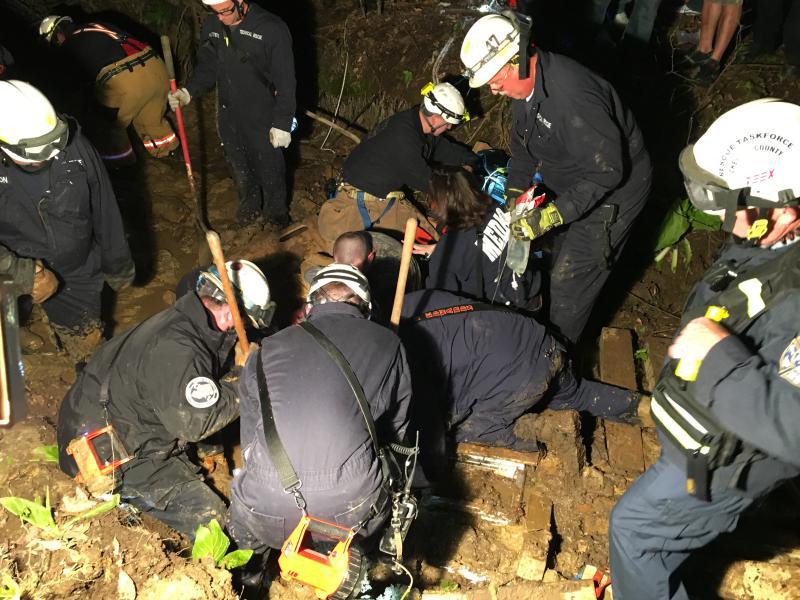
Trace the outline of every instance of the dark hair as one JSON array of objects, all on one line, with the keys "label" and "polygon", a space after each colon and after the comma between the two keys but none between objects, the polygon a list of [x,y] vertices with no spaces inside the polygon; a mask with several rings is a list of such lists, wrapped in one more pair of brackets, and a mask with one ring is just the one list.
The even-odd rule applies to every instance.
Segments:
[{"label": "dark hair", "polygon": [[429,198],[432,213],[438,220],[440,227],[445,225],[458,230],[464,230],[480,226],[483,222],[492,202],[481,190],[476,177],[470,172],[460,168],[440,168],[434,170],[430,179]]},{"label": "dark hair", "polygon": [[334,242],[333,251],[334,259],[338,262],[349,264],[353,264],[354,259],[360,258],[364,261],[373,250],[373,242],[372,237],[368,231],[352,231],[341,234]]}]

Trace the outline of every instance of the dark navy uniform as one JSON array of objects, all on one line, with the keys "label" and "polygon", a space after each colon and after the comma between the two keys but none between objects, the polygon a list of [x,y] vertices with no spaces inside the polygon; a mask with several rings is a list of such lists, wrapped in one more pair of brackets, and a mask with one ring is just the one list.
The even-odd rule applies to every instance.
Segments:
[{"label": "dark navy uniform", "polygon": [[529,100],[515,100],[512,104],[513,120],[507,188],[528,189],[535,173],[539,173],[545,186],[555,194],[555,204],[568,228],[559,232],[550,273],[550,323],[568,339],[574,342],[579,338],[599,294],[630,233],[632,225],[647,200],[651,182],[651,166],[641,133],[630,110],[624,106],[612,86],[589,70],[567,57],[538,50],[533,94]]},{"label": "dark navy uniform", "polygon": [[509,232],[509,213],[501,207],[493,203],[489,209],[481,227],[461,231],[450,228],[442,235],[429,261],[429,273],[425,284],[425,288],[445,290],[478,299],[484,299],[493,303],[533,310],[538,307],[541,278],[539,262],[532,252],[529,257],[528,268],[522,276],[517,276],[505,265]]},{"label": "dark navy uniform", "polygon": [[[299,475],[308,513],[312,516],[350,528],[367,519],[360,531],[366,537],[378,530],[388,515],[381,468],[355,397],[341,371],[324,350],[298,325],[283,330],[265,340],[260,351],[247,360],[240,383],[241,407],[241,444],[244,464],[231,486],[231,512],[229,530],[239,545],[261,553],[268,547],[279,549],[302,516],[292,495],[285,493],[266,446],[256,375],[256,360],[262,361],[277,430],[295,471]],[[309,319],[344,355],[362,386],[373,416],[380,444],[402,441],[406,428],[411,386],[405,355],[399,339],[390,331],[365,319],[357,307],[346,303],[337,302],[313,306]]]},{"label": "dark navy uniform", "polygon": [[357,188],[382,199],[394,191],[428,191],[432,167],[438,165],[458,166],[475,163],[478,157],[466,147],[442,135],[437,136],[423,133],[419,115],[419,105],[395,114],[382,122],[371,132],[370,136],[353,149],[345,161],[342,173],[344,181]]},{"label": "dark navy uniform", "polygon": [[[110,423],[118,434],[126,451],[135,458],[122,466],[119,492],[125,500],[187,535],[193,536],[198,526],[214,518],[224,522],[226,505],[202,480],[199,469],[188,458],[185,451],[187,443],[203,440],[236,419],[239,413],[236,379],[230,372],[236,338],[235,332],[219,332],[195,292],[187,293],[171,307],[107,342],[97,350],[68,393],[60,408],[58,423],[59,466],[68,474],[75,476],[77,468],[72,458],[65,453],[71,439]],[[101,404],[101,390],[105,382],[108,387],[107,412]]]},{"label": "dark navy uniform", "polygon": [[208,15],[203,25],[195,70],[185,86],[193,98],[203,94],[216,84],[218,96],[218,127],[226,157],[232,169],[239,191],[238,219],[244,225],[263,213],[266,219],[281,223],[288,219],[284,157],[281,149],[272,147],[269,140],[269,129],[274,128],[290,133],[296,107],[294,63],[291,38],[288,28],[280,18],[251,3],[242,23],[230,28],[223,25],[215,15]]},{"label": "dark navy uniform", "polygon": [[76,124],[72,123],[73,132],[67,147],[54,158],[48,166],[36,171],[24,171],[5,157],[0,158],[0,259],[0,271],[12,274],[19,285],[21,292],[29,292],[33,282],[33,259],[39,259],[61,279],[58,292],[42,304],[49,319],[55,326],[80,333],[99,325],[101,312],[101,292],[104,280],[115,290],[133,281],[135,271],[116,199],[107,173],[96,151],[80,132]]},{"label": "dark navy uniform", "polygon": [[[638,394],[600,383],[578,380],[560,343],[535,320],[510,310],[476,303],[462,296],[438,290],[421,290],[405,296],[400,333],[407,352],[414,385],[415,410],[419,409],[419,422],[422,435],[435,414],[441,414],[456,441],[475,442],[514,447],[519,442],[513,432],[514,421],[540,401],[554,409],[575,409],[608,418],[626,418],[634,414],[638,401]],[[449,311],[455,305],[468,308]]]},{"label": "dark navy uniform", "polygon": [[[692,398],[706,409],[725,428],[757,452],[735,451],[729,464],[711,470],[707,500],[686,493],[689,462],[662,425],[658,425],[663,453],[657,462],[632,485],[613,510],[610,525],[610,553],[615,598],[640,600],[669,598],[688,599],[688,594],[675,573],[693,550],[703,547],[722,533],[734,530],[740,514],[752,503],[785,480],[800,475],[800,329],[797,316],[800,312],[800,289],[794,288],[767,302],[764,311],[754,317],[739,334],[734,333],[713,346],[702,363],[696,379],[688,388]],[[733,272],[741,279],[786,253],[800,248],[769,249],[745,247],[731,240],[689,297],[681,327],[712,305],[721,289],[738,294],[738,284],[729,283]],[[674,374],[675,361],[666,365],[657,388]],[[753,307],[752,299],[742,297],[742,303]]]}]

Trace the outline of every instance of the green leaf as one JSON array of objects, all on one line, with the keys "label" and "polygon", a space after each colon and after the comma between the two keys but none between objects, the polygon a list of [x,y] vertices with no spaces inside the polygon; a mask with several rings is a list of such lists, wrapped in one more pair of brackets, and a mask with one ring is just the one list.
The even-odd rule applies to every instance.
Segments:
[{"label": "green leaf", "polygon": [[691,206],[691,210],[687,215],[691,222],[692,229],[697,230],[720,230],[722,221],[718,216],[707,214]]},{"label": "green leaf", "polygon": [[254,551],[250,549],[240,549],[231,552],[226,555],[219,561],[218,566],[225,569],[229,570],[243,566],[249,561]]},{"label": "green leaf", "polygon": [[634,359],[640,361],[646,361],[648,357],[648,349],[646,348],[638,348],[634,353]]},{"label": "green leaf", "polygon": [[3,573],[0,582],[0,600],[20,600],[21,596],[21,589],[18,583],[7,573]]},{"label": "green leaf", "polygon": [[114,494],[110,499],[93,507],[90,509],[74,517],[67,522],[67,525],[70,525],[81,520],[92,518],[108,512],[120,504],[120,494]]},{"label": "green leaf", "polygon": [[688,239],[684,238],[680,243],[681,248],[683,249],[684,255],[684,263],[687,267],[691,262],[693,256],[691,244]]},{"label": "green leaf", "polygon": [[196,533],[195,540],[192,550],[192,559],[199,559],[207,556],[211,556],[217,564],[224,557],[230,543],[229,539],[222,530],[216,519],[212,519],[208,526],[199,526]]},{"label": "green leaf", "polygon": [[412,71],[408,70],[403,70],[402,72],[402,76],[403,82],[407,88],[409,86],[413,78],[413,74]]},{"label": "green leaf", "polygon": [[49,505],[49,493],[46,506],[23,498],[15,497],[6,497],[0,498],[0,503],[4,508],[23,520],[39,528],[52,531],[57,530],[57,526],[53,518]]},{"label": "green leaf", "polygon": [[690,223],[680,202],[676,202],[669,210],[656,235],[653,251],[657,252],[678,242],[690,228]]},{"label": "green leaf", "polygon": [[51,462],[58,463],[58,449],[57,445],[47,445],[45,446],[41,446],[34,448],[33,453],[39,456],[43,460],[47,462]]},{"label": "green leaf", "polygon": [[670,267],[672,272],[675,273],[678,265],[678,261],[679,255],[677,247],[674,247],[671,253],[671,263]]}]

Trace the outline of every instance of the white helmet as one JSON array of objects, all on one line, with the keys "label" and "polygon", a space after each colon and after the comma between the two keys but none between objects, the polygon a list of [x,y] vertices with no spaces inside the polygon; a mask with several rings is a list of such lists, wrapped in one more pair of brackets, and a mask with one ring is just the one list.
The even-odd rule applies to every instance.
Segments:
[{"label": "white helmet", "polygon": [[[226,269],[231,283],[235,290],[239,304],[256,328],[263,329],[269,326],[273,317],[276,305],[270,298],[270,289],[266,278],[263,273],[256,265],[249,261],[241,259],[226,262]],[[223,285],[216,266],[212,265],[208,270],[200,273],[196,286],[197,293],[201,296],[209,296],[220,302],[226,302]]]},{"label": "white helmet", "polygon": [[339,263],[332,263],[332,264],[319,270],[313,278],[309,290],[307,297],[307,302],[311,302],[312,295],[318,290],[329,283],[337,282],[347,285],[357,297],[361,299],[366,306],[368,310],[372,310],[369,282],[362,272],[352,265]]},{"label": "white helmet", "polygon": [[31,164],[43,162],[53,158],[66,147],[69,137],[68,124],[57,115],[50,101],[37,89],[28,83],[16,80],[0,81],[0,148],[14,161],[21,164]]},{"label": "white helmet", "polygon": [[426,109],[431,113],[440,115],[448,123],[456,125],[467,119],[468,115],[465,110],[465,105],[462,96],[456,87],[449,83],[440,83],[435,85],[429,84],[423,88],[421,92],[424,97],[423,104]]},{"label": "white helmet", "polygon": [[520,34],[519,25],[507,17],[497,14],[493,14],[482,17],[475,22],[464,37],[460,53],[460,58],[466,69],[470,87],[476,88],[486,84],[506,64],[519,54]]},{"label": "white helmet", "polygon": [[[212,6],[224,3],[228,1],[229,0],[201,0],[202,4],[206,5],[207,6]],[[237,4],[236,0],[234,0],[234,4]]]},{"label": "white helmet", "polygon": [[72,18],[68,16],[63,16],[51,15],[44,18],[41,22],[39,28],[39,35],[44,38],[47,42],[51,42],[53,36],[58,26],[63,23],[69,23],[73,22]]},{"label": "white helmet", "polygon": [[797,205],[800,192],[800,105],[767,98],[746,103],[725,113],[714,122],[695,144],[687,146],[680,155],[679,164],[690,200],[697,209],[714,214],[726,213],[725,226],[731,226],[737,210],[747,207],[762,208]]}]

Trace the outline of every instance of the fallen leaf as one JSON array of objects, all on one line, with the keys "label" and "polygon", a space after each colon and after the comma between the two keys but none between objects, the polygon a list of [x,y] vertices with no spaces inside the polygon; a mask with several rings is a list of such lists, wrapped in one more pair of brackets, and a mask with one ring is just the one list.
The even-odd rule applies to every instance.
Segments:
[{"label": "fallen leaf", "polygon": [[119,600],[135,600],[137,593],[135,584],[132,579],[124,570],[120,569],[117,590]]}]

